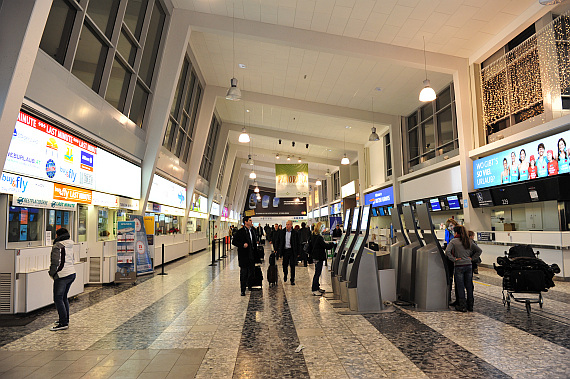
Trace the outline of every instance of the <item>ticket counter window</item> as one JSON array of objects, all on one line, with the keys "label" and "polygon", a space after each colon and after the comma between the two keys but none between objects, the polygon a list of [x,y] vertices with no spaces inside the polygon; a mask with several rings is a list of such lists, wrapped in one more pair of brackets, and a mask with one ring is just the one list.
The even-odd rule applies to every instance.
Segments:
[{"label": "ticket counter window", "polygon": [[51,244],[56,237],[55,236],[56,231],[61,228],[65,228],[73,235],[71,226],[73,221],[72,218],[72,212],[68,211],[60,210],[52,210],[47,210],[48,216],[48,221],[46,227],[46,231],[51,231],[51,235],[52,241],[46,241],[46,244]]},{"label": "ticket counter window", "polygon": [[23,207],[13,207],[9,207],[8,234],[8,243],[15,243],[12,247],[41,246],[42,238],[43,209]]},{"label": "ticket counter window", "polygon": [[84,205],[79,205],[78,214],[78,241],[76,242],[86,242],[87,240],[87,229],[88,211],[88,207]]}]

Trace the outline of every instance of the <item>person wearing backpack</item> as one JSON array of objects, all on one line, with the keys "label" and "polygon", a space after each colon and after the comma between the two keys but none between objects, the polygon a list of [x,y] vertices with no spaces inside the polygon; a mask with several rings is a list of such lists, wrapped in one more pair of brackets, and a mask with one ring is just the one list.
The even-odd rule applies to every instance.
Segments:
[{"label": "person wearing backpack", "polygon": [[330,242],[330,243],[325,242],[323,237],[320,233],[321,227],[321,222],[318,222],[315,227],[311,236],[309,243],[309,251],[310,255],[315,262],[315,272],[313,277],[312,288],[312,292],[314,296],[321,296],[326,291],[320,288],[319,279],[322,271],[323,263],[327,259],[326,250],[334,248],[334,243]]},{"label": "person wearing backpack", "polygon": [[[473,282],[472,262],[480,257],[482,250],[468,237],[468,233],[464,226],[459,225],[454,227],[455,236],[447,246],[445,253],[449,260],[454,263],[454,276],[458,299],[454,309],[461,312],[473,311],[474,300],[473,293],[474,289]],[[467,302],[465,299],[465,292],[467,292]]]},{"label": "person wearing backpack", "polygon": [[305,222],[302,222],[301,227],[299,231],[301,242],[303,248],[301,249],[302,253],[301,252],[302,257],[301,257],[304,262],[304,267],[307,267],[308,264],[311,259],[308,253],[308,244],[311,238],[311,232],[309,228],[307,227]]}]

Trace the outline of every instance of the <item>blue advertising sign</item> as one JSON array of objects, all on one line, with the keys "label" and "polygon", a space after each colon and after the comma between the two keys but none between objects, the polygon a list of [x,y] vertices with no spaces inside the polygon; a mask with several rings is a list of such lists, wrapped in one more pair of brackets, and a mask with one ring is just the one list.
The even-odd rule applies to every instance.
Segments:
[{"label": "blue advertising sign", "polygon": [[391,186],[372,193],[365,194],[365,200],[364,205],[371,205],[375,207],[380,206],[386,205],[390,205],[394,203],[394,196],[393,187]]},{"label": "blue advertising sign", "polygon": [[115,276],[115,283],[135,282],[136,278],[135,262],[134,258],[135,254],[135,230],[136,226],[134,221],[118,221],[117,226],[117,266]]},{"label": "blue advertising sign", "polygon": [[570,172],[569,150],[564,137],[570,138],[570,132],[567,131],[510,149],[473,161],[474,189],[486,188],[508,183],[520,182],[549,176],[553,176]]}]

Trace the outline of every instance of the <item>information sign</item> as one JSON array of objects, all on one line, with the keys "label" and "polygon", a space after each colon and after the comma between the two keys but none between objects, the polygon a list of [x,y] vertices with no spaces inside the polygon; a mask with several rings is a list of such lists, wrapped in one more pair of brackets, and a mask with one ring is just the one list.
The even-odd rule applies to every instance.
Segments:
[{"label": "information sign", "polygon": [[115,283],[125,283],[134,282],[136,279],[135,254],[135,221],[119,221],[117,224],[118,229],[117,240],[117,267],[115,275]]}]

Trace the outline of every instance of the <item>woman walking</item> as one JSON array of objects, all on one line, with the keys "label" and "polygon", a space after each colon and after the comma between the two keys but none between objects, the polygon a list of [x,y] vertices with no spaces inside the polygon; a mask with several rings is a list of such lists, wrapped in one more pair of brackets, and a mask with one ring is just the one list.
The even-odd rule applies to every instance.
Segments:
[{"label": "woman walking", "polygon": [[[455,308],[459,312],[473,311],[474,300],[473,293],[474,289],[473,282],[472,261],[476,260],[480,257],[482,250],[469,238],[465,227],[459,225],[454,227],[455,236],[447,246],[445,253],[449,260],[454,263],[454,275],[456,292],[457,298]],[[467,294],[467,302],[465,298],[465,291]]]},{"label": "woman walking", "polygon": [[312,291],[313,295],[317,296],[321,296],[325,291],[320,288],[319,281],[320,276],[322,271],[323,263],[326,259],[326,249],[330,249],[334,248],[334,243],[329,243],[325,242],[323,237],[320,232],[321,228],[321,222],[318,222],[315,227],[311,236],[309,250],[311,256],[315,263],[315,271],[312,284]]}]

